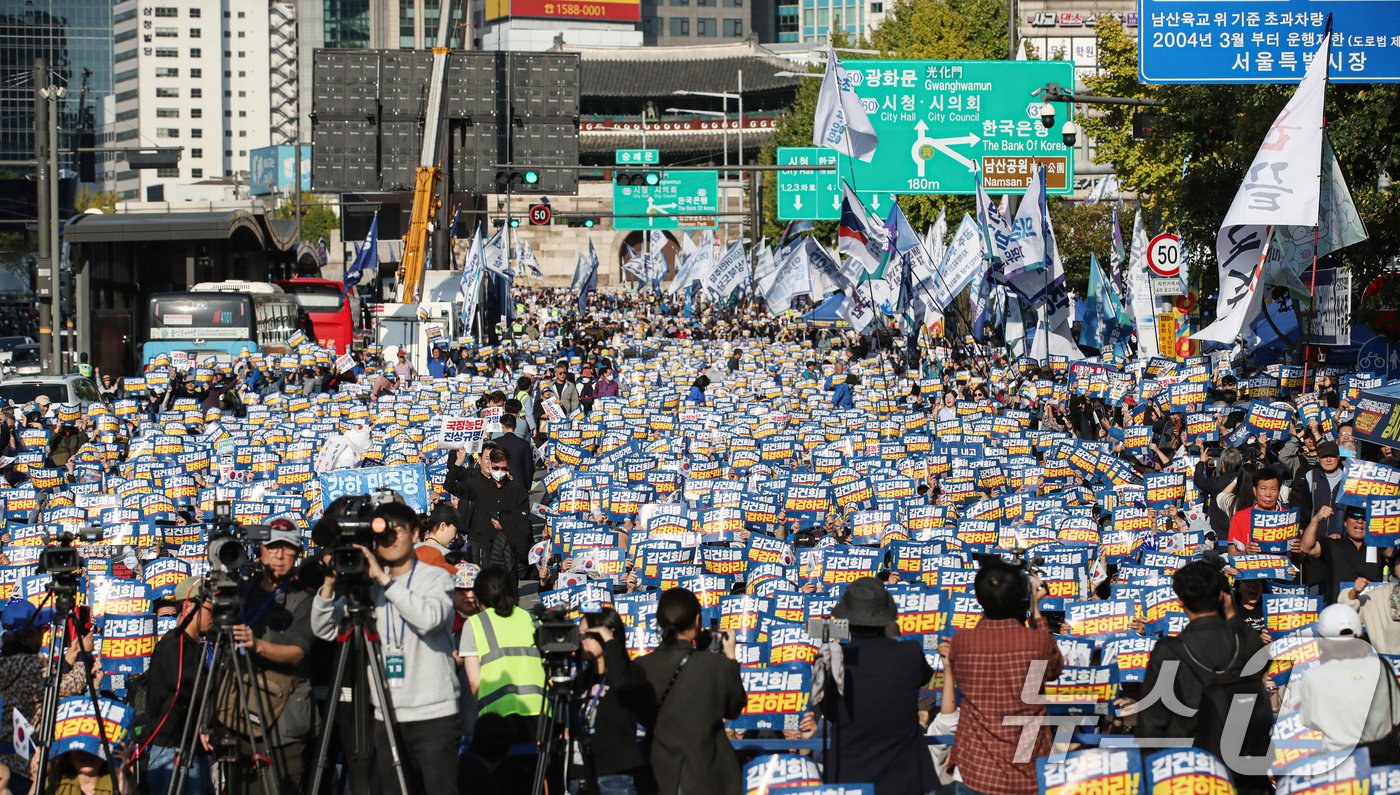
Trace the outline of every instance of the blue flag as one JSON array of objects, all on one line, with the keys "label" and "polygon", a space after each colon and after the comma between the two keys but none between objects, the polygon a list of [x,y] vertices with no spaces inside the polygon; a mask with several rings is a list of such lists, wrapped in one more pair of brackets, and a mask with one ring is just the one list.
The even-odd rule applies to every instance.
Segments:
[{"label": "blue flag", "polygon": [[588,258],[582,263],[583,270],[578,281],[578,310],[581,314],[587,311],[588,296],[596,290],[599,265],[598,255],[590,239]]},{"label": "blue flag", "polygon": [[357,250],[355,257],[345,274],[343,295],[348,294],[366,277],[366,272],[370,273],[370,278],[377,274],[378,264],[378,249],[377,211],[373,218],[364,242]]},{"label": "blue flag", "polygon": [[1091,254],[1089,281],[1085,302],[1086,306],[1078,344],[1101,349],[1116,349],[1124,345],[1131,323],[1123,309],[1122,304],[1105,275],[1096,257]]}]

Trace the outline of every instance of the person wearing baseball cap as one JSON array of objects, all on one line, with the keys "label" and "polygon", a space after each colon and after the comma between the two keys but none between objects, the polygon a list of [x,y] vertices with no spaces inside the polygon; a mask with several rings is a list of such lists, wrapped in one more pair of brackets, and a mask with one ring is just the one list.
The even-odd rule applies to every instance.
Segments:
[{"label": "person wearing baseball cap", "polygon": [[1326,505],[1316,510],[1312,520],[1304,530],[1300,540],[1300,551],[1311,559],[1320,560],[1323,569],[1324,597],[1328,605],[1337,601],[1342,588],[1349,587],[1360,578],[1370,582],[1383,581],[1388,556],[1376,547],[1367,546],[1365,542],[1366,512],[1364,506],[1350,506],[1339,507],[1344,512],[1343,535],[1339,537],[1323,537],[1319,531],[1331,517],[1334,509]]},{"label": "person wearing baseball cap", "polygon": [[1296,501],[1304,517],[1310,517],[1324,506],[1331,507],[1333,512],[1330,518],[1319,530],[1322,538],[1343,536],[1343,525],[1344,517],[1338,502],[1346,472],[1337,442],[1325,441],[1317,444],[1315,450],[1317,465],[1307,467],[1300,478],[1306,486],[1305,495],[1295,482],[1293,493],[1300,493]]},{"label": "person wearing baseball cap", "polygon": [[890,637],[899,617],[896,603],[883,584],[872,576],[852,581],[831,613],[834,618],[849,621],[851,638],[844,648],[832,643],[823,648],[813,677],[822,676],[820,711],[833,723],[832,755],[826,767],[828,783],[872,782],[877,792],[931,792],[940,786],[924,738],[917,710],[919,691],[934,677],[919,645]]},{"label": "person wearing baseball cap", "polygon": [[[240,584],[241,619],[233,628],[234,644],[252,659],[265,687],[262,699],[277,727],[271,736],[281,744],[272,749],[272,775],[277,775],[282,791],[300,791],[308,741],[315,736],[316,720],[307,658],[314,641],[310,620],[312,597],[295,576],[305,547],[302,533],[291,517],[273,516],[268,539],[258,544],[258,558],[262,571],[260,578]],[[257,788],[255,784],[245,783],[245,787]]]},{"label": "person wearing baseball cap", "polygon": [[[178,624],[159,639],[152,653],[146,675],[147,685],[146,711],[139,722],[143,732],[137,739],[137,756],[146,756],[148,792],[167,792],[175,771],[175,760],[185,729],[185,722],[191,714],[199,662],[204,659],[200,643],[213,624],[213,612],[206,581],[201,577],[187,577],[175,586],[174,601],[179,610]],[[189,768],[186,790],[199,795],[212,795],[211,757],[198,746]]]},{"label": "person wearing baseball cap", "polygon": [[1362,637],[1362,623],[1357,613],[1348,605],[1334,604],[1322,610],[1312,631],[1319,639],[1320,663],[1304,672],[1296,686],[1299,712],[1306,726],[1320,731],[1325,751],[1349,750],[1365,745],[1379,765],[1400,763],[1400,749],[1390,737],[1400,719],[1400,691],[1389,664],[1376,655],[1374,649]]}]

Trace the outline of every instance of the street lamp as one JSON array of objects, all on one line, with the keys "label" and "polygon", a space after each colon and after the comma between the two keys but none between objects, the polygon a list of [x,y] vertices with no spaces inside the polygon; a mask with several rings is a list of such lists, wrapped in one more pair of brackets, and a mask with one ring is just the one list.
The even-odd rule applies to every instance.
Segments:
[{"label": "street lamp", "polygon": [[722,186],[723,192],[724,212],[729,212],[728,191],[728,175],[729,158],[727,112],[669,107],[664,112],[674,114],[688,114],[721,118],[725,121],[722,125],[723,164],[725,171],[725,179]]}]

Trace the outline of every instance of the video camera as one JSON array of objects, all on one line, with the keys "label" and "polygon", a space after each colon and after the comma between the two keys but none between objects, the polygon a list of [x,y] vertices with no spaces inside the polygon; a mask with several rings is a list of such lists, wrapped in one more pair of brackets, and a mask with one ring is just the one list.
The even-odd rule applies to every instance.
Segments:
[{"label": "video camera", "polygon": [[318,547],[332,551],[328,573],[349,581],[364,580],[368,573],[368,564],[357,546],[373,549],[374,538],[373,515],[381,505],[404,501],[392,489],[382,488],[368,495],[349,495],[337,499],[312,529],[313,541]]},{"label": "video camera", "polygon": [[541,655],[548,679],[552,682],[567,681],[570,677],[579,652],[581,651],[581,635],[578,624],[566,617],[566,611],[561,607],[541,611],[538,615],[539,620],[535,636],[536,646]]},{"label": "video camera", "polygon": [[92,544],[100,542],[103,536],[101,528],[89,524],[82,527],[75,533],[66,529],[61,530],[54,537],[52,543],[41,551],[38,563],[38,572],[50,574],[49,589],[53,595],[53,606],[57,614],[66,615],[76,607],[76,597],[84,567],[83,558],[75,543]]},{"label": "video camera", "polygon": [[258,576],[257,564],[248,554],[248,544],[266,542],[271,538],[271,528],[267,525],[241,525],[233,518],[232,503],[226,500],[215,501],[213,508],[213,520],[207,544],[207,556],[210,566],[207,581],[215,626],[228,629],[240,622],[242,610],[238,589],[239,583]]}]

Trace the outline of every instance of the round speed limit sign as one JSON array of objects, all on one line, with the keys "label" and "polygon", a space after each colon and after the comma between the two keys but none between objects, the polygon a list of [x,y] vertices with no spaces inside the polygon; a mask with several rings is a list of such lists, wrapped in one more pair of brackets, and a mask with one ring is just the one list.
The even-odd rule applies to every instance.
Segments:
[{"label": "round speed limit sign", "polygon": [[1151,239],[1147,251],[1147,260],[1149,268],[1154,275],[1164,277],[1174,277],[1179,274],[1181,257],[1179,236],[1172,233],[1162,233]]}]

